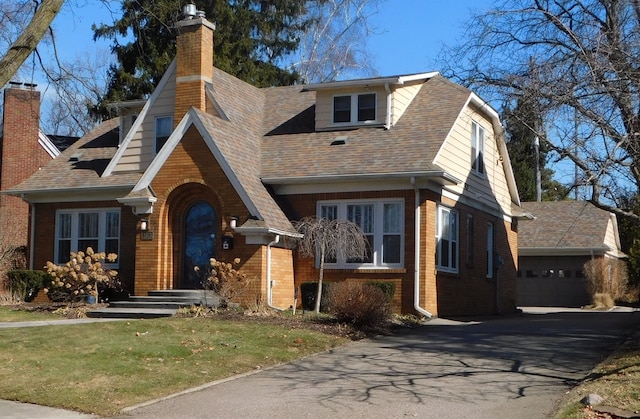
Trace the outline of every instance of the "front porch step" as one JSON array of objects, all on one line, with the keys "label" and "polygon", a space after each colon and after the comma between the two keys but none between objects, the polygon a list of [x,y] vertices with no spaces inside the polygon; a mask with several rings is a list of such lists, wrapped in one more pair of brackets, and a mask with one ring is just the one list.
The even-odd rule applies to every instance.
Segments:
[{"label": "front porch step", "polygon": [[180,307],[186,307],[194,305],[200,305],[212,307],[219,307],[220,299],[213,291],[197,290],[157,290],[155,291],[150,291],[147,296],[132,296],[127,300],[110,302],[108,307],[92,310],[86,313],[87,317],[100,318],[147,318],[168,317],[175,316]]},{"label": "front porch step", "polygon": [[165,317],[171,317],[176,315],[178,310],[174,309],[147,308],[143,309],[139,308],[124,308],[109,307],[92,310],[86,313],[87,317],[94,318],[119,318],[142,319],[147,319]]}]

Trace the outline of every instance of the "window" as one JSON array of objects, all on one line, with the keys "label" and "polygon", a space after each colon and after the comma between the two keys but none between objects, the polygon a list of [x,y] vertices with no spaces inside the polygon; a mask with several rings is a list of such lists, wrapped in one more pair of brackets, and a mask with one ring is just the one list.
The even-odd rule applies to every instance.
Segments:
[{"label": "window", "polygon": [[474,171],[482,175],[485,171],[484,162],[484,145],[485,139],[484,128],[477,123],[472,121],[472,130],[471,134],[472,144],[471,158],[473,171]]},{"label": "window", "polygon": [[352,123],[376,121],[376,103],[377,99],[375,93],[367,93],[367,94],[335,96],[333,100],[333,123]]},{"label": "window", "polygon": [[494,225],[490,221],[487,225],[487,238],[486,236],[487,243],[487,247],[486,251],[487,257],[487,267],[486,278],[493,278],[494,274]]},{"label": "window", "polygon": [[171,134],[173,127],[173,122],[171,116],[163,116],[155,118],[155,151],[157,154],[164,145]]},{"label": "window", "polygon": [[437,242],[436,251],[436,261],[438,269],[442,271],[458,273],[458,213],[450,208],[439,206],[437,210],[436,231],[436,238]]},{"label": "window", "polygon": [[467,264],[472,265],[474,257],[474,218],[472,214],[467,214],[467,244],[466,249],[467,247],[467,254],[466,256]]},{"label": "window", "polygon": [[340,255],[334,260],[325,259],[325,263],[334,264],[338,267],[401,267],[403,262],[402,258],[403,252],[403,201],[384,200],[382,201],[352,201],[320,202],[318,208],[318,216],[330,219],[346,219],[359,225],[363,231],[369,244],[368,254],[364,260],[347,259]]},{"label": "window", "polygon": [[120,209],[97,209],[95,210],[66,210],[57,212],[56,221],[56,245],[54,258],[58,264],[67,262],[70,253],[92,247],[94,251],[119,254],[120,218]]}]

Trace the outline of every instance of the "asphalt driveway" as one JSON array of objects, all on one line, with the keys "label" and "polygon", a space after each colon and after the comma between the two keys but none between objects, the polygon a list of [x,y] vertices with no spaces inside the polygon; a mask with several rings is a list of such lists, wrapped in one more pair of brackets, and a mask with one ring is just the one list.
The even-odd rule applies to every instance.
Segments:
[{"label": "asphalt driveway", "polygon": [[410,417],[433,418],[549,418],[565,390],[582,378],[624,338],[638,327],[640,314],[628,311],[594,312],[575,310],[548,313],[539,311],[519,316],[473,321],[436,320],[423,327],[405,331],[397,335],[358,342],[290,364],[214,384],[204,388],[127,411],[124,417],[147,418],[206,418],[217,417],[240,418],[369,418],[374,417],[395,418]]}]

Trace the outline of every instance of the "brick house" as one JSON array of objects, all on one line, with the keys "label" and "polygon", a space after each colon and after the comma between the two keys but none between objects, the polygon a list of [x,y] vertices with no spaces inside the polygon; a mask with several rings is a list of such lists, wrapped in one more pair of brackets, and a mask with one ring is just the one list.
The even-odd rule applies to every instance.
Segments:
[{"label": "brick house", "polygon": [[325,281],[390,281],[396,284],[394,311],[438,316],[515,311],[516,285],[518,196],[497,113],[476,94],[434,73],[428,73],[259,89],[213,67],[214,26],[202,17],[178,21],[177,55],[153,93],[145,100],[113,104],[121,116],[105,122],[31,177],[4,192],[25,199],[32,207],[31,265],[39,269],[49,260],[64,263],[70,251],[90,246],[120,255],[116,267],[129,291],[141,296],[151,290],[198,287],[192,267],[206,263],[211,255],[222,260],[242,259],[242,271],[256,278],[248,298],[279,308],[290,307],[299,284],[317,279],[317,261],[299,257],[294,250],[298,235],[291,222],[306,216],[341,217],[357,222],[364,230],[371,246],[367,260],[355,261],[339,258],[326,264]]},{"label": "brick house", "polygon": [[[39,130],[40,106],[40,94],[35,85],[25,83],[11,82],[4,88],[4,102],[2,120],[0,128],[0,190],[8,189],[22,182],[46,164],[77,138],[69,137],[47,136]],[[29,204],[18,197],[0,194],[0,251],[4,252],[12,248],[25,249],[30,241],[29,233],[30,213]],[[10,265],[1,266],[0,272],[4,275],[4,271],[13,267],[21,267],[21,256],[16,259],[6,262]],[[4,285],[4,277],[0,277],[0,291]]]}]

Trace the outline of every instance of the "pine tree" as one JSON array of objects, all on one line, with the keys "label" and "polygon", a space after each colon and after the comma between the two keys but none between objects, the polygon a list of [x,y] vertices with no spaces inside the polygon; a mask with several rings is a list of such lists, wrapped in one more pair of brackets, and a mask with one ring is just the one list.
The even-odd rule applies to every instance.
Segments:
[{"label": "pine tree", "polygon": [[[541,132],[542,120],[536,109],[535,104],[525,98],[521,97],[512,111],[508,106],[503,113],[503,117],[507,139],[506,142],[519,194],[521,201],[533,201],[537,200],[536,187],[536,155],[534,143],[537,135],[545,135]],[[539,141],[539,165],[541,177],[542,200],[545,201],[565,199],[568,193],[567,188],[553,179],[554,171],[546,166],[548,159],[548,149],[543,141]]]},{"label": "pine tree", "polygon": [[[195,2],[197,9],[205,12],[206,18],[216,25],[214,40],[214,66],[258,87],[292,84],[298,80],[297,74],[279,68],[276,63],[297,47],[300,33],[304,28],[305,0],[201,0]],[[113,40],[112,49],[117,59],[117,64],[112,65],[109,71],[110,82],[106,93],[92,112],[107,115],[105,103],[142,98],[152,92],[175,55],[175,42],[176,36],[175,23],[181,19],[183,0],[122,0],[122,16],[111,25],[94,26],[94,39],[109,39]]]}]

